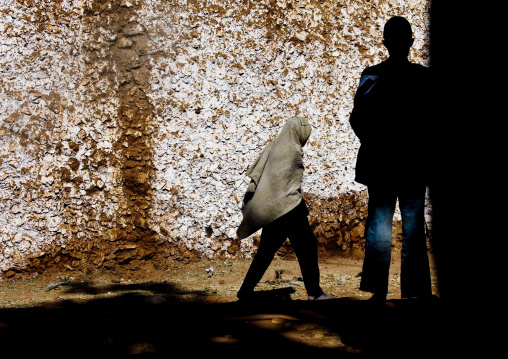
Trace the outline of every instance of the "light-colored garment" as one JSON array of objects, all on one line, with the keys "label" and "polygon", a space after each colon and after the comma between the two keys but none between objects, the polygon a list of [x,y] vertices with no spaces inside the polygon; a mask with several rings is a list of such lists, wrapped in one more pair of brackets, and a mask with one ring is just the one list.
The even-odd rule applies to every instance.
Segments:
[{"label": "light-colored garment", "polygon": [[243,219],[237,231],[237,236],[241,239],[246,238],[258,230],[292,210],[302,201],[301,188],[304,170],[303,161],[303,148],[311,133],[311,127],[307,119],[300,117],[291,117],[283,127],[278,137],[267,146],[246,173],[251,179],[247,192],[254,192],[253,197],[242,207]]}]

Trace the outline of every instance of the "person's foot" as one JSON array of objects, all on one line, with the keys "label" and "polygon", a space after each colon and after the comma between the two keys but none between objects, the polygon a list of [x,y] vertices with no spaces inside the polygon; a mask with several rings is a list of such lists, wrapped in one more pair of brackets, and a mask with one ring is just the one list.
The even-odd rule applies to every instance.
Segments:
[{"label": "person's foot", "polygon": [[406,296],[401,298],[403,299],[410,302],[416,303],[427,304],[431,303],[434,299],[434,297],[432,294],[428,294],[428,295],[417,296],[413,297],[408,297]]},{"label": "person's foot", "polygon": [[242,290],[237,292],[237,298],[240,300],[248,300],[253,298],[255,292],[254,291],[250,291]]},{"label": "person's foot", "polygon": [[308,300],[326,300],[333,299],[337,298],[337,297],[331,294],[322,293],[321,295],[317,296],[313,296],[309,295],[308,298]]},{"label": "person's foot", "polygon": [[371,298],[368,299],[368,302],[374,305],[377,305],[382,306],[386,304],[386,297],[387,295],[383,293],[374,293]]}]

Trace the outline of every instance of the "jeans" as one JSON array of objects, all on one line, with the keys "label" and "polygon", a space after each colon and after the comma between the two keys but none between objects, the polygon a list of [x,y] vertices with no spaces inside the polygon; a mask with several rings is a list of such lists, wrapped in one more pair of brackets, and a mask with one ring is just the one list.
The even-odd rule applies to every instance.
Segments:
[{"label": "jeans", "polygon": [[303,201],[296,208],[263,228],[258,249],[238,294],[247,294],[253,291],[258,282],[259,282],[269,266],[277,251],[282,245],[286,239],[289,239],[299,263],[305,287],[308,295],[317,296],[321,295],[323,292],[319,284],[320,276],[318,262],[317,242],[307,218],[307,208]]},{"label": "jeans", "polygon": [[426,244],[424,211],[425,205],[425,185],[405,185],[398,188],[392,188],[377,186],[368,186],[369,201],[368,206],[368,215],[365,232],[365,255],[360,290],[386,295],[388,288],[389,270],[391,261],[392,223],[397,199],[398,199],[402,220],[403,237],[401,257],[401,294],[402,298],[431,296],[430,270]]}]

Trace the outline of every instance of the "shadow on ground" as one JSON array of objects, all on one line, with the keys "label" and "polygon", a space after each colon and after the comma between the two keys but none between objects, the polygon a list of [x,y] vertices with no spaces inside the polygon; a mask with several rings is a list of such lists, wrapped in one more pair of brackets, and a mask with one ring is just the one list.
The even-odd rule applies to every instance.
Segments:
[{"label": "shadow on ground", "polygon": [[69,284],[65,289],[65,293],[107,294],[91,300],[61,300],[50,305],[28,308],[0,309],[0,340],[3,353],[20,358],[33,356],[64,357],[119,357],[136,355],[160,357],[209,357],[215,355],[219,357],[277,357],[281,356],[314,357],[321,355],[332,355],[336,357],[372,357],[381,355],[410,357],[442,353],[446,339],[446,326],[439,298],[425,303],[400,300],[391,301],[384,308],[372,308],[366,301],[343,298],[327,301],[290,300],[286,295],[265,296],[254,303],[233,302],[229,303],[209,303],[205,292],[186,292],[172,284],[147,282],[140,284],[118,284],[96,287],[87,283]]}]

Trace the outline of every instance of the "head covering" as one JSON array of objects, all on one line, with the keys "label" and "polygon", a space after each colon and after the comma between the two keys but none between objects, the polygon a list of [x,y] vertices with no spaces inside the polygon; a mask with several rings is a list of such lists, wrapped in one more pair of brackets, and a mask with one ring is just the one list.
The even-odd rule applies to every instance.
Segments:
[{"label": "head covering", "polygon": [[311,126],[305,118],[295,116],[290,118],[285,124],[277,138],[269,144],[251,166],[246,173],[251,179],[248,191],[254,191],[252,198],[242,207],[243,219],[237,231],[237,235],[241,239],[245,238],[295,208],[302,201],[301,188],[304,168],[303,163],[303,148],[311,133]]}]

